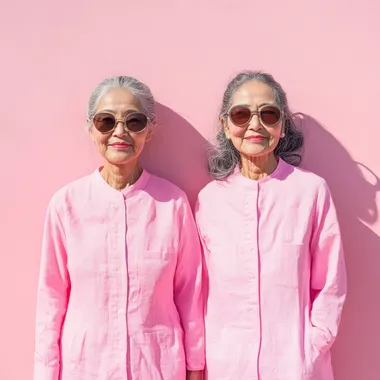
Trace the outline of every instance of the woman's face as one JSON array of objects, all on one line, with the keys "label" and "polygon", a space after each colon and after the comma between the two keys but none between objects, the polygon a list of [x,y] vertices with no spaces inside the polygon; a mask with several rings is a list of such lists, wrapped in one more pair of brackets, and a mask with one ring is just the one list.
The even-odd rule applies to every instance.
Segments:
[{"label": "woman's face", "polygon": [[129,90],[122,88],[113,88],[104,95],[99,102],[96,114],[105,112],[114,116],[117,121],[116,128],[110,133],[101,133],[92,125],[90,131],[91,138],[106,161],[115,165],[122,165],[130,163],[138,159],[146,143],[150,139],[152,132],[152,126],[149,120],[147,126],[141,133],[134,133],[127,130],[124,123],[125,117],[132,112],[142,112],[138,102],[134,95]]},{"label": "woman's face", "polygon": [[[268,126],[261,123],[257,114],[254,114],[250,121],[244,125],[238,126],[233,123],[229,116],[221,119],[225,132],[226,137],[231,140],[236,149],[243,155],[251,158],[255,157],[268,155],[274,151],[277,146],[283,130],[283,123],[282,118],[278,123],[273,126]],[[235,93],[232,99],[232,103],[230,109],[235,106],[240,105],[248,106],[251,111],[259,111],[265,105],[276,105],[275,98],[272,89],[267,85],[256,80],[252,80],[242,85]]]}]

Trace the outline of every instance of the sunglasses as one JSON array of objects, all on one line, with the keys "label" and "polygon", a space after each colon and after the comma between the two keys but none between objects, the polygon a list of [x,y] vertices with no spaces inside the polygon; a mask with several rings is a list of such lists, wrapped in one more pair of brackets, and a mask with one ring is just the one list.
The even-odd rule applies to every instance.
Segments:
[{"label": "sunglasses", "polygon": [[254,115],[258,115],[261,124],[265,126],[274,126],[279,123],[282,117],[282,112],[277,106],[271,105],[266,105],[262,107],[257,111],[251,111],[248,106],[240,105],[232,107],[228,113],[228,116],[234,125],[238,126],[242,126],[248,124],[251,120]]},{"label": "sunglasses", "polygon": [[112,133],[115,129],[119,121],[123,123],[128,131],[134,133],[139,133],[143,131],[146,127],[149,121],[148,117],[144,114],[140,112],[134,112],[130,113],[123,119],[116,119],[115,116],[109,113],[104,113],[103,112],[96,114],[93,118],[93,123],[96,129],[100,132],[104,134]]}]

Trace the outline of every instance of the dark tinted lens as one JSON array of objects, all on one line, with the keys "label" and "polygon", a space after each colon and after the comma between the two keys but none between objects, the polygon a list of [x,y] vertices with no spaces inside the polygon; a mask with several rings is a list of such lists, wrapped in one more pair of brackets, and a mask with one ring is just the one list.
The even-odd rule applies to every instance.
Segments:
[{"label": "dark tinted lens", "polygon": [[96,114],[94,118],[94,125],[96,129],[102,133],[106,133],[109,132],[114,128],[115,124],[115,119],[113,115],[107,114]]},{"label": "dark tinted lens", "polygon": [[249,108],[240,106],[236,106],[238,107],[233,107],[230,112],[230,118],[232,122],[236,125],[244,125],[249,121],[251,116],[251,112]]},{"label": "dark tinted lens", "polygon": [[281,117],[281,113],[280,111],[277,107],[271,106],[264,106],[260,111],[260,116],[263,123],[267,125],[272,125],[277,124]]},{"label": "dark tinted lens", "polygon": [[134,132],[140,132],[147,126],[147,122],[148,122],[147,116],[142,113],[132,113],[127,116],[126,121],[127,127],[129,131]]}]

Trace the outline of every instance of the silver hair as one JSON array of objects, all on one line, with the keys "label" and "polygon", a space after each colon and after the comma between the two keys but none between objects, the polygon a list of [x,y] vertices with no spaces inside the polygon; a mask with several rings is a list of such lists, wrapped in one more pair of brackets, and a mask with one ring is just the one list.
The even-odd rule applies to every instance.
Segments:
[{"label": "silver hair", "polygon": [[90,123],[95,115],[95,114],[100,101],[105,94],[110,90],[114,88],[124,88],[130,91],[136,98],[139,103],[142,112],[145,113],[152,123],[156,123],[156,118],[155,101],[150,89],[147,85],[132,77],[126,76],[114,76],[106,79],[96,86],[90,97],[88,105],[87,118]]},{"label": "silver hair", "polygon": [[[275,156],[281,158],[294,166],[298,166],[302,160],[301,150],[303,146],[303,135],[296,127],[289,108],[286,94],[279,83],[270,74],[258,71],[243,71],[233,78],[228,85],[224,93],[223,100],[219,115],[219,118],[223,118],[230,108],[233,96],[242,85],[249,81],[255,80],[266,84],[272,89],[275,96],[276,104],[283,111],[284,132],[285,136],[281,138],[274,152]],[[231,141],[226,137],[222,123],[219,122],[215,148],[209,156],[208,168],[211,175],[214,179],[222,180],[232,174],[241,159],[240,154]]]}]

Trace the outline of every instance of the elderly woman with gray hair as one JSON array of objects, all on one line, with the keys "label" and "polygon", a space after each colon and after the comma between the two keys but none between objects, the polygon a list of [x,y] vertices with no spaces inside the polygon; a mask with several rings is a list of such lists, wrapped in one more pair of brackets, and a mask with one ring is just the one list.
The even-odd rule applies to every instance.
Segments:
[{"label": "elderly woman with gray hair", "polygon": [[36,325],[35,380],[201,380],[204,366],[204,329],[203,316],[201,250],[196,227],[186,195],[174,185],[149,173],[140,166],[139,157],[152,135],[155,122],[155,102],[148,87],[136,79],[129,77],[114,77],[105,80],[97,86],[90,98],[88,116],[89,134],[105,162],[91,174],[65,186],[55,194],[49,204],[45,224],[39,281]]},{"label": "elderly woman with gray hair", "polygon": [[220,125],[217,136],[217,149],[210,158],[209,170],[214,179],[199,194],[196,215],[197,224],[204,250],[206,295],[206,379],[214,380],[333,380],[330,354],[330,349],[336,337],[346,294],[346,274],[338,220],[328,186],[324,180],[313,173],[297,168],[300,162],[303,137],[292,121],[285,92],[272,76],[264,72],[241,72],[229,84],[225,92],[220,113]]}]

